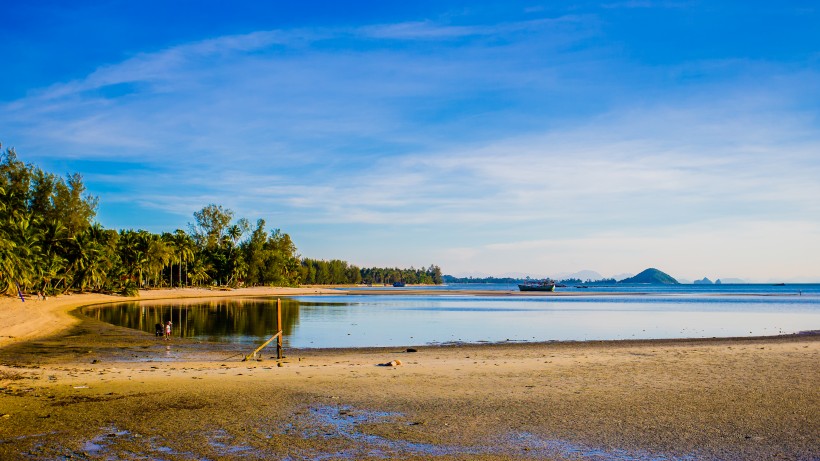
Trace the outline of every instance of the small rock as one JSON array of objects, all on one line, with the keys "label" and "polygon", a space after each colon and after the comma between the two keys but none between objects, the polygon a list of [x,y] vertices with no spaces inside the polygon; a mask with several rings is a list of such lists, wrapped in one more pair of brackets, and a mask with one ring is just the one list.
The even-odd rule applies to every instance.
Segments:
[{"label": "small rock", "polygon": [[90,362],[93,364],[95,364],[99,363],[99,360],[98,359],[94,359]]},{"label": "small rock", "polygon": [[282,367],[285,365],[281,362],[278,362],[277,365],[277,367]]},{"label": "small rock", "polygon": [[407,348],[406,351],[408,353],[413,353],[418,352],[418,350],[414,348]]}]

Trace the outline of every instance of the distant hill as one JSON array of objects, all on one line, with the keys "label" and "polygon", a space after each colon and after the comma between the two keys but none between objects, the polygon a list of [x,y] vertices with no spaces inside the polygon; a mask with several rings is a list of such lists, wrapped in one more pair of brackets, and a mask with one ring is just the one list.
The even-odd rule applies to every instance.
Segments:
[{"label": "distant hill", "polygon": [[[704,279],[698,280],[696,280],[692,283],[697,284],[699,284],[710,285],[714,283],[709,279],[706,277],[702,278]],[[719,280],[718,278],[718,283],[723,283]]]},{"label": "distant hill", "polygon": [[619,281],[618,283],[631,284],[679,284],[679,282],[669,275],[657,269],[649,268],[636,275],[636,276]]}]

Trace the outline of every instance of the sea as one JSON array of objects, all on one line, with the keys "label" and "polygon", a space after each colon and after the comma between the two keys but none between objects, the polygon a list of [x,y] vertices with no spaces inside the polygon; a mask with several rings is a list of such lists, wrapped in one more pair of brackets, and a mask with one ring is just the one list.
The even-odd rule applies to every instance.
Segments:
[{"label": "sea", "polygon": [[[743,337],[815,333],[820,331],[820,284],[628,285],[583,285],[557,288],[558,295],[515,296],[518,286],[503,284],[454,284],[434,287],[366,287],[345,290],[349,293],[281,298],[285,348],[404,347],[461,343],[485,343]],[[207,341],[255,344],[263,342],[277,331],[276,297],[130,302],[84,308],[85,314],[113,324],[153,333],[156,324],[171,320],[175,336]],[[576,296],[559,296],[562,291]],[[385,290],[400,293],[379,294]]]}]

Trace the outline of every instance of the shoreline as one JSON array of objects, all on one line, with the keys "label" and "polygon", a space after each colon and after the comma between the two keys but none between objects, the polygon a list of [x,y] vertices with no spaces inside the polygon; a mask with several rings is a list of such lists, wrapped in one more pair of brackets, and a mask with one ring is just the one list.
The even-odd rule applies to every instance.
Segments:
[{"label": "shoreline", "polygon": [[[661,294],[641,292],[545,292],[541,293],[487,290],[450,290],[446,291],[417,289],[411,290],[380,290],[356,289],[352,286],[335,287],[321,286],[302,286],[298,287],[260,287],[229,289],[183,288],[140,290],[139,296],[128,297],[95,293],[61,295],[44,300],[31,298],[22,303],[18,297],[0,297],[0,349],[16,342],[36,340],[58,334],[75,326],[83,320],[82,314],[74,315],[75,311],[79,312],[82,308],[113,303],[128,302],[185,300],[193,302],[200,300],[220,298],[280,297],[319,295],[359,295],[414,296],[447,295],[508,297],[588,297],[611,296],[623,297],[668,296],[675,297],[681,294]],[[728,339],[745,339],[786,337],[796,335],[819,335],[820,330],[805,330],[783,335],[698,338],[648,338],[639,341],[648,341]],[[423,345],[427,347],[438,345],[463,344],[493,345],[506,343],[506,341],[492,342],[448,342]],[[769,294],[698,294],[698,296],[772,296]],[[587,342],[558,340],[554,341],[511,341],[525,344],[572,342]],[[607,340],[588,340],[594,342],[630,341],[628,338]],[[340,349],[357,349],[348,346]],[[367,348],[372,346],[363,346],[357,348]]]},{"label": "shoreline", "polygon": [[[775,459],[809,460],[820,454],[820,336],[816,334],[736,338],[710,338],[645,340],[481,343],[414,346],[415,353],[400,347],[309,349],[285,349],[285,358],[277,362],[271,349],[264,350],[261,361],[241,362],[248,347],[175,338],[167,342],[144,332],[118,327],[84,316],[77,310],[88,304],[136,300],[315,294],[317,288],[283,290],[239,290],[228,292],[168,290],[147,292],[139,298],[97,295],[68,296],[14,307],[0,300],[0,335],[16,332],[15,338],[0,337],[0,458],[56,459],[132,459],[135,455],[166,459],[425,459],[456,460],[698,459],[709,460]],[[36,307],[44,308],[42,316],[26,317]],[[24,327],[13,327],[14,313],[18,315]]]},{"label": "shoreline", "polygon": [[32,340],[47,337],[72,327],[78,323],[78,319],[71,316],[70,312],[76,309],[93,305],[122,302],[183,299],[200,299],[234,297],[273,296],[290,296],[320,294],[339,294],[340,290],[312,287],[301,288],[279,287],[262,287],[231,290],[215,290],[196,288],[140,290],[139,296],[128,297],[95,293],[61,295],[43,300],[30,298],[23,302],[17,297],[0,297],[0,348],[18,341]]}]

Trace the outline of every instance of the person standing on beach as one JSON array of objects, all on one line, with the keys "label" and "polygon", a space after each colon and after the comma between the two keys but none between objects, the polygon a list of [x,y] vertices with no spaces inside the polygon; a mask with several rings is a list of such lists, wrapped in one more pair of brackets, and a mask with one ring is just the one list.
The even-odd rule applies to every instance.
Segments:
[{"label": "person standing on beach", "polygon": [[171,336],[171,333],[172,325],[171,321],[168,321],[165,327],[165,340],[170,340]]}]

